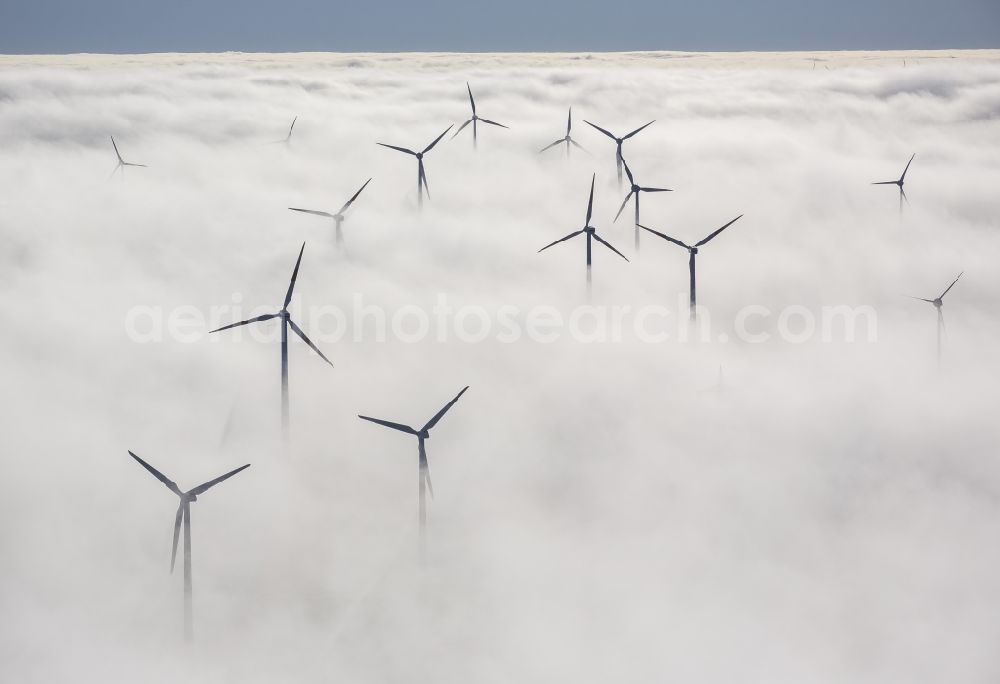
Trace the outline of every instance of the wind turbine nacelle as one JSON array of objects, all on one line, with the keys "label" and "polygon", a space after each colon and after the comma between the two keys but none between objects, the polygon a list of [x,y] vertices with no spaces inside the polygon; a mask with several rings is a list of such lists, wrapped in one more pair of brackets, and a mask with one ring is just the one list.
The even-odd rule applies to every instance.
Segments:
[{"label": "wind turbine nacelle", "polygon": [[698,247],[693,247],[689,248],[689,250],[690,253],[695,255],[698,254],[699,250]]},{"label": "wind turbine nacelle", "polygon": [[429,439],[430,435],[428,430],[423,430],[419,432],[418,431],[417,435],[419,438],[424,439],[424,440]]}]

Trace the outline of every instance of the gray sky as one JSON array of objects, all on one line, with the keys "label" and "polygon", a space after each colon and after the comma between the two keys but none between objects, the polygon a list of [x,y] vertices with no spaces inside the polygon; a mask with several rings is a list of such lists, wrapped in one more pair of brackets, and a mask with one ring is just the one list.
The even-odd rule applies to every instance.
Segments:
[{"label": "gray sky", "polygon": [[588,0],[508,0],[504,2],[439,0],[373,0],[353,3],[294,0],[279,3],[250,0],[163,1],[159,0],[38,0],[31,2],[0,0],[0,53],[21,53],[215,51],[430,51],[787,50],[983,48],[1000,46],[1000,5],[994,0],[757,0],[718,0],[696,3],[661,0],[640,0],[624,5]]}]

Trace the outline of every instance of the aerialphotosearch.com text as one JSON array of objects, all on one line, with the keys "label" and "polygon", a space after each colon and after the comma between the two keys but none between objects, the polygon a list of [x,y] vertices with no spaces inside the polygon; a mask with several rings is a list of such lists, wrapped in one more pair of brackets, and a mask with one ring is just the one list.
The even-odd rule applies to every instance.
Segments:
[{"label": "aerialphotosearch.com text", "polygon": [[[544,344],[567,340],[582,343],[613,343],[633,340],[645,343],[683,342],[726,343],[735,339],[752,345],[778,340],[789,343],[877,342],[877,314],[872,306],[826,305],[814,308],[792,304],[775,311],[762,305],[745,305],[721,326],[708,309],[699,306],[692,315],[683,296],[673,308],[653,304],[641,305],[579,304],[568,308],[542,304],[532,306],[452,304],[446,294],[438,294],[432,307],[404,304],[392,308],[365,302],[363,294],[354,293],[349,306],[325,305],[291,307],[294,319],[314,342],[335,343],[342,341],[385,343],[393,341],[412,344],[430,341],[476,344],[491,340],[505,345],[527,341]],[[166,340],[190,344],[204,340],[210,330],[265,314],[278,313],[273,307],[244,308],[239,293],[229,303],[204,309],[188,305],[167,308],[153,305],[135,305],[125,312],[124,325],[127,338],[138,343],[154,343]],[[226,340],[241,340],[244,336],[263,342],[278,339],[281,327],[274,320],[263,323],[252,323],[226,331]]]}]

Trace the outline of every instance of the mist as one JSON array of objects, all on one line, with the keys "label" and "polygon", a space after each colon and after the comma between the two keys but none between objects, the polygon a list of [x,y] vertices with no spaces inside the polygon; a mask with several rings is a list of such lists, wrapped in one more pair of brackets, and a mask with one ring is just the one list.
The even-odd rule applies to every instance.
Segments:
[{"label": "mist", "polygon": [[[999,676],[1000,522],[999,402],[1000,52],[473,55],[201,55],[0,57],[0,316],[4,394],[0,541],[0,674],[5,681],[394,681],[993,682]],[[624,154],[639,183],[674,190],[642,197],[642,223],[691,244],[740,214],[744,216],[698,254],[698,300],[709,335],[686,339],[688,270],[685,251],[645,232],[636,253],[630,206],[613,222],[628,187],[617,188],[613,144],[584,119],[619,133],[656,121],[624,145]],[[129,448],[187,489],[248,462],[253,465],[192,505],[195,642],[181,639],[181,573],[168,573],[175,497],[127,456]],[[290,312],[335,368],[293,336],[290,345],[291,441],[280,441],[278,324],[207,334],[214,327],[279,308],[302,242],[305,250]],[[418,561],[416,440],[357,419],[357,413],[420,426],[465,385],[471,386],[426,443],[436,498],[429,502],[426,557]],[[470,115],[466,81],[481,115],[510,126],[445,136],[425,159],[431,199],[416,211],[416,161],[375,142],[419,149]],[[592,174],[596,175],[593,226],[630,261],[594,244],[593,293],[588,300],[582,236],[537,254],[540,247],[583,227]],[[343,251],[336,248],[330,222],[287,207],[335,211],[371,176],[372,182],[346,214]],[[839,323],[822,336],[823,307],[868,308],[853,340]],[[934,307],[910,297],[935,298],[963,271],[945,300],[946,336],[937,362]],[[534,307],[556,312],[565,324],[543,340],[527,331]],[[614,307],[632,307],[621,335],[600,334],[598,323]],[[649,342],[633,323],[641,307],[666,307],[646,324],[667,338]],[[564,135],[569,106],[580,149],[537,151]],[[763,312],[746,324],[764,340],[745,340],[734,323],[749,306]],[[893,181],[914,152],[901,212]],[[112,134],[125,161],[149,165],[116,174]],[[519,332],[497,322],[507,306]]]}]

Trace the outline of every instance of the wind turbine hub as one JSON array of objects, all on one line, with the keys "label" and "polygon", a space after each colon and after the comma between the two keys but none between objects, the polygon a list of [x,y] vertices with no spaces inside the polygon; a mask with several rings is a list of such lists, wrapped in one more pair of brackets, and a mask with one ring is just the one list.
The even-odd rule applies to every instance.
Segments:
[{"label": "wind turbine hub", "polygon": [[615,139],[618,146],[620,146],[623,144],[624,140],[621,138],[617,138]]},{"label": "wind turbine hub", "polygon": [[939,298],[940,299],[937,299],[932,302],[935,307],[940,308],[941,308],[943,304],[943,300]]},{"label": "wind turbine hub", "polygon": [[596,228],[588,225],[589,226],[585,226],[584,231],[584,232],[592,234],[596,232]]},{"label": "wind turbine hub", "polygon": [[699,249],[696,247],[691,247],[690,249],[689,247],[689,252],[692,254],[698,254]]},{"label": "wind turbine hub", "polygon": [[425,440],[430,438],[429,437],[429,431],[425,430],[423,430],[418,433],[418,437]]},{"label": "wind turbine hub", "polygon": [[634,193],[638,193],[640,190],[639,186],[638,186],[634,184],[631,187],[631,191]]},{"label": "wind turbine hub", "polygon": [[416,154],[416,158],[419,160],[420,160],[424,157],[423,152],[419,152]]}]

